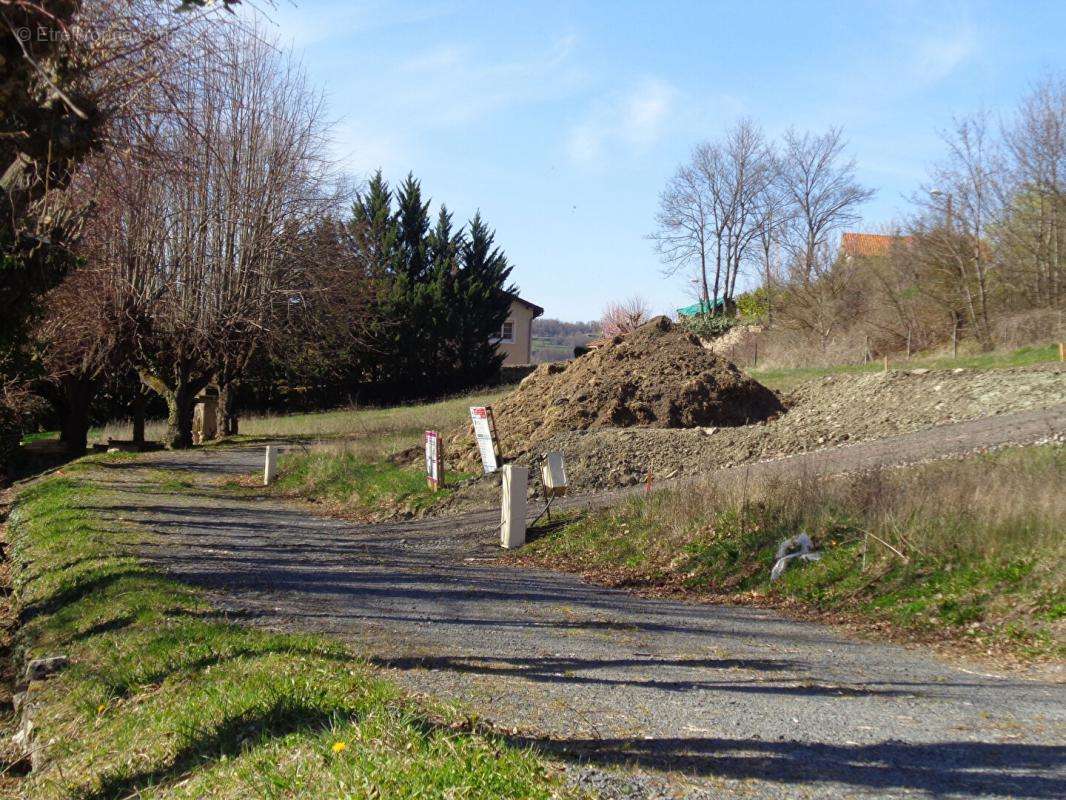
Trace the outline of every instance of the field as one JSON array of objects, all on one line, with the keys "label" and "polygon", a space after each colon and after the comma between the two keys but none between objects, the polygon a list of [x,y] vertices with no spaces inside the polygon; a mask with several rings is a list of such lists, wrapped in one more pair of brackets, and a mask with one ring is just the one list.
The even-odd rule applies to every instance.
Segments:
[{"label": "field", "polygon": [[[1010,350],[963,356],[956,358],[944,355],[922,356],[911,358],[890,359],[890,370],[911,370],[915,369],[946,370],[958,368],[987,370],[1026,366],[1059,361],[1059,348],[1057,344],[1039,346],[1029,346]],[[876,360],[865,364],[851,364],[829,367],[766,369],[752,369],[747,372],[768,387],[781,391],[790,390],[802,382],[833,375],[883,372],[883,361]]]},{"label": "field", "polygon": [[[1065,657],[1066,582],[1060,568],[1066,556],[1066,445],[1019,448],[965,459],[823,481],[798,478],[754,484],[742,479],[719,480],[634,498],[614,509],[577,517],[538,536],[522,558],[580,573],[608,584],[657,593],[799,607],[923,639],[960,642],[988,652],[1005,652],[1024,657]],[[807,532],[824,555],[821,561],[791,567],[777,584],[768,580],[779,542],[802,532]]]},{"label": "field", "polygon": [[[385,453],[418,442],[425,430],[454,425],[466,415],[469,406],[490,403],[510,390],[510,386],[477,392],[436,402],[389,407],[351,407],[319,412],[288,414],[249,415],[240,419],[240,440],[265,439],[350,439],[370,451]],[[128,421],[117,421],[90,431],[89,442],[129,437]],[[165,430],[165,422],[155,419],[146,425],[147,439],[158,439]]]}]

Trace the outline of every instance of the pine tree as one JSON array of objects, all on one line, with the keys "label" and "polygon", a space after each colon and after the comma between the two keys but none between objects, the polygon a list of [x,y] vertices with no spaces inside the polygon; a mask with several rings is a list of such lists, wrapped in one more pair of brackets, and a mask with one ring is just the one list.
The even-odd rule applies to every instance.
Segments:
[{"label": "pine tree", "polygon": [[467,231],[455,230],[451,213],[442,205],[431,229],[429,213],[430,202],[423,199],[420,183],[410,174],[394,195],[379,171],[353,204],[349,239],[370,273],[380,281],[372,363],[367,376],[389,400],[461,390],[487,381],[497,372],[502,361],[494,344],[511,305],[505,285],[511,269],[502,251],[494,244],[494,234],[476,214]]},{"label": "pine tree", "polygon": [[514,288],[505,286],[512,270],[502,250],[494,244],[495,235],[477,212],[468,225],[468,231],[462,251],[462,265],[459,271],[457,293],[460,300],[456,305],[455,335],[459,342],[456,369],[468,386],[483,382],[499,371],[504,357],[497,352],[495,341],[508,315]]}]

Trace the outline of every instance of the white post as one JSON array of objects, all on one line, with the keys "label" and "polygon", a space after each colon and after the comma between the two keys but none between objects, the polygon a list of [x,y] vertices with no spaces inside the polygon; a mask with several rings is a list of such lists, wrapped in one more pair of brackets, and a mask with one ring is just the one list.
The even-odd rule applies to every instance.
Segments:
[{"label": "white post", "polygon": [[502,474],[501,547],[510,549],[520,547],[526,541],[526,524],[528,468],[511,464],[503,466]]},{"label": "white post", "polygon": [[264,477],[264,485],[269,486],[275,478],[277,470],[277,447],[268,445],[266,447]]}]

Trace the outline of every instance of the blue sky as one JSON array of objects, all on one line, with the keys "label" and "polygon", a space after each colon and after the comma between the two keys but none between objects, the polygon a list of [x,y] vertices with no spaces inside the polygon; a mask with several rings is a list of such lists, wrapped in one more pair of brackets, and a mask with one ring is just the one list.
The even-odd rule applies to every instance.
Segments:
[{"label": "blue sky", "polygon": [[879,193],[864,209],[864,229],[877,230],[907,212],[907,198],[923,180],[926,167],[942,150],[938,132],[950,125],[953,116],[983,109],[1006,115],[1030,83],[1048,71],[1066,68],[1066,3],[1061,0],[996,2],[490,2],[492,3],[280,1],[266,11],[280,39],[300,52],[313,81],[324,90],[337,123],[335,151],[345,170],[362,179],[379,166],[394,183],[413,170],[433,200],[443,200],[463,220],[479,208],[515,266],[513,277],[525,297],[545,307],[547,316],[573,320],[598,317],[606,302],[640,293],[660,312],[688,302],[687,280],[665,278],[646,234],[653,230],[657,193],[697,142],[716,137],[743,115],[755,119],[773,137],[791,126],[820,131],[832,125],[843,126],[862,181]]}]

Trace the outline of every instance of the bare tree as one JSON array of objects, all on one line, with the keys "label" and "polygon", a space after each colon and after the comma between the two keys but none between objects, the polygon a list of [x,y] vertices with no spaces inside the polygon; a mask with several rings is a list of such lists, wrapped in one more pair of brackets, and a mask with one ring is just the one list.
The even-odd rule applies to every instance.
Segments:
[{"label": "bare tree", "polygon": [[783,240],[791,220],[792,210],[778,178],[780,167],[778,159],[774,156],[772,161],[773,179],[765,185],[757,198],[756,247],[762,283],[767,298],[767,326],[773,326],[774,303],[781,274],[781,254],[783,247]]},{"label": "bare tree", "polygon": [[784,241],[791,257],[795,277],[804,285],[809,285],[818,274],[834,262],[827,256],[834,233],[859,220],[858,208],[873,196],[874,191],[863,187],[856,181],[854,161],[844,159],[845,144],[841,128],[832,128],[823,134],[799,133],[790,129],[785,135],[779,174],[780,186],[790,206],[787,235]]},{"label": "bare tree", "polygon": [[34,387],[47,398],[60,415],[60,439],[72,453],[81,453],[86,449],[90,405],[101,384],[111,375],[126,369],[126,348],[131,340],[127,317],[109,303],[111,297],[102,286],[108,277],[98,270],[83,268],[74,271],[58,286],[49,292],[44,299],[44,311],[34,330],[37,356],[45,371],[45,379]]},{"label": "bare tree", "polygon": [[[658,230],[650,236],[664,264],[664,275],[673,276],[682,270],[695,268],[699,288],[699,299],[706,304],[709,300],[708,260],[712,243],[717,242],[720,226],[716,217],[713,199],[700,175],[699,169],[690,164],[679,168],[660,195],[657,217]],[[696,163],[706,146],[702,146],[693,153],[692,161]]]},{"label": "bare tree", "polygon": [[989,117],[983,113],[957,120],[953,129],[942,134],[949,151],[946,158],[932,167],[930,183],[916,199],[924,214],[913,226],[924,257],[931,270],[941,277],[935,282],[955,317],[956,326],[960,312],[983,348],[992,347],[989,304],[994,253],[988,235],[1002,217],[1000,177],[1003,171],[998,143],[992,138]]},{"label": "bare tree", "polygon": [[[683,268],[695,268],[701,302],[711,311],[717,310],[719,297],[727,304],[732,300],[741,266],[749,256],[752,244],[758,236],[763,219],[760,209],[762,196],[775,177],[775,164],[771,150],[759,128],[749,120],[742,120],[719,142],[706,142],[696,147],[688,164],[680,167],[660,197],[660,210],[657,216],[658,230],[651,236],[666,267],[666,274],[673,275]],[[713,266],[713,281],[709,274]]]},{"label": "bare tree", "polygon": [[651,315],[650,306],[644,298],[635,295],[623,301],[608,304],[605,308],[601,317],[601,326],[604,336],[613,336],[630,332],[648,320]]},{"label": "bare tree", "polygon": [[330,167],[324,156],[324,128],[321,99],[309,91],[302,72],[272,45],[257,35],[234,29],[221,32],[202,69],[189,75],[178,102],[155,120],[154,129],[144,131],[136,143],[141,159],[110,159],[106,178],[118,194],[112,206],[116,214],[108,226],[114,237],[107,257],[114,277],[114,290],[133,299],[136,332],[134,356],[143,381],[167,400],[169,446],[190,447],[192,413],[196,395],[213,381],[227,394],[271,332],[279,329],[279,312],[301,300],[292,269],[305,262],[289,257],[297,237],[330,208]]},{"label": "bare tree", "polygon": [[1063,250],[1066,245],[1066,76],[1048,76],[1035,86],[1022,101],[1014,119],[1004,132],[1007,161],[1003,183],[1005,218],[1000,230],[1007,253],[1004,265],[1015,290],[1025,295],[1029,304],[1040,306],[1056,306],[1066,292],[1064,285]]},{"label": "bare tree", "polygon": [[743,264],[753,255],[753,244],[757,242],[763,229],[773,229],[772,209],[767,207],[774,197],[772,192],[778,173],[777,160],[760,129],[750,119],[740,121],[727,135],[724,147],[726,158],[725,164],[727,184],[730,188],[725,200],[725,224],[723,233],[726,253],[724,297],[729,304],[735,295],[736,283]]}]

